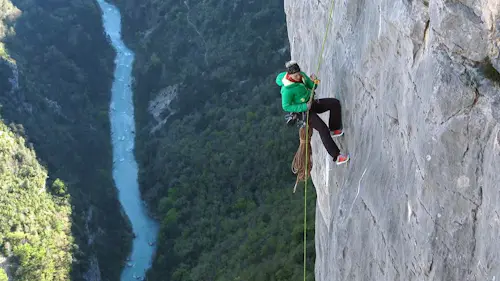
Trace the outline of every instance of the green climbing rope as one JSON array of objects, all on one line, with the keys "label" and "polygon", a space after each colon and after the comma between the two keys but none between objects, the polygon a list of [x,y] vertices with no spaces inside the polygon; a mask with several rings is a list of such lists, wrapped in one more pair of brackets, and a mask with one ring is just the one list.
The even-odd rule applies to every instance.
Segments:
[{"label": "green climbing rope", "polygon": [[[307,195],[308,173],[308,166],[309,160],[308,145],[306,145],[306,155],[305,168],[304,197],[304,258],[304,266],[303,273],[304,281],[306,281],[306,275],[307,251],[306,245],[307,241]],[[331,5],[329,12],[329,19],[327,25],[326,32],[325,32],[320,53],[315,74],[318,75],[323,59],[322,55],[323,55],[327,37],[330,29],[333,17],[333,12],[335,1],[336,0],[332,0]],[[306,115],[306,132],[309,132],[309,109]],[[311,90],[311,94],[309,98],[314,99],[314,91],[316,87],[316,84],[314,84]],[[309,135],[310,134],[306,133],[306,144],[310,143],[309,142]]]}]

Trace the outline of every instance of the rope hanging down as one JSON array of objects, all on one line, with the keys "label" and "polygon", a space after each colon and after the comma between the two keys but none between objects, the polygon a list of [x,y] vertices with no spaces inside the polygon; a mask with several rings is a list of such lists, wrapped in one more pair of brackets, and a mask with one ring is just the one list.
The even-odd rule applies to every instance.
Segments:
[{"label": "rope hanging down", "polygon": [[[294,191],[295,192],[298,182],[304,180],[304,245],[303,249],[304,253],[303,260],[304,265],[303,272],[303,280],[306,281],[306,275],[307,253],[306,249],[307,235],[307,191],[308,179],[312,167],[312,163],[309,165],[311,151],[310,138],[312,135],[312,129],[309,128],[309,109],[306,115],[305,131],[302,127],[299,132],[300,140],[300,145],[292,163],[292,170],[295,174],[298,173]],[[335,0],[332,0],[329,12],[329,18],[320,53],[315,73],[318,75],[322,63],[324,50],[328,33],[329,33],[333,17],[333,12]],[[314,91],[316,87],[315,83],[311,91],[310,98],[314,100]],[[305,136],[305,142],[303,140]],[[306,161],[303,161],[304,157]]]}]

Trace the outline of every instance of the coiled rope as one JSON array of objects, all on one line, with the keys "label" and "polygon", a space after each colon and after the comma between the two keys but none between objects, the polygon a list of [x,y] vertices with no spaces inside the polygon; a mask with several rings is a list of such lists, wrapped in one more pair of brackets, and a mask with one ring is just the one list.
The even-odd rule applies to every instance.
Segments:
[{"label": "coiled rope", "polygon": [[[299,130],[299,139],[300,143],[297,151],[292,162],[292,172],[297,175],[296,182],[293,191],[294,194],[297,186],[300,181],[306,181],[306,175],[309,175],[312,168],[311,150],[311,146],[310,139],[312,135],[312,128],[306,128],[309,126],[302,126]],[[310,159],[309,165],[305,164],[307,159]],[[307,152],[309,153],[309,157],[305,157]],[[305,171],[307,165],[309,171]],[[306,137],[306,130],[309,131]]]}]

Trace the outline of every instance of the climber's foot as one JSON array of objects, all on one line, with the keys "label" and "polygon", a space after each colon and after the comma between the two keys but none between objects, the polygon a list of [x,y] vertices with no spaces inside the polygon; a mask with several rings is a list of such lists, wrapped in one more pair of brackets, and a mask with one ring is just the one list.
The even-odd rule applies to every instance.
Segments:
[{"label": "climber's foot", "polygon": [[344,133],[342,129],[337,129],[339,130],[335,130],[331,132],[332,137],[339,137],[343,135]]},{"label": "climber's foot", "polygon": [[350,159],[349,155],[338,155],[337,159],[336,160],[336,164],[339,165],[343,164],[349,161]]}]

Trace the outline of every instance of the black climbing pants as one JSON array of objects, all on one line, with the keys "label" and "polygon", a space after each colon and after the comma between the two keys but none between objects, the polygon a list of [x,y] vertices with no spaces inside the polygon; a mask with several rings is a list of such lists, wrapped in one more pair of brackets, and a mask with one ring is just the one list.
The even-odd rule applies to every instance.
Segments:
[{"label": "black climbing pants", "polygon": [[[322,98],[324,99],[314,100],[309,113],[309,125],[313,128],[319,132],[322,141],[324,146],[330,155],[331,155],[335,161],[340,152],[338,147],[333,140],[330,132],[335,130],[342,129],[342,121],[341,106],[339,100],[334,98]],[[328,126],[324,123],[322,119],[318,116],[318,113],[323,113],[327,111],[331,111],[329,113],[329,119]]]}]

